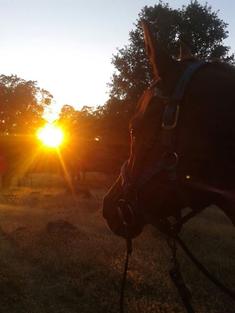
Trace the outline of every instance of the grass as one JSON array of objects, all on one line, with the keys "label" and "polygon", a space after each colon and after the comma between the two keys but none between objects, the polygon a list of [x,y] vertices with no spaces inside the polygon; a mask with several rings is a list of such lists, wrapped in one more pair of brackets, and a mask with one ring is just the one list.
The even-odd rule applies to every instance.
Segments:
[{"label": "grass", "polygon": [[[23,187],[3,191],[0,197],[0,299],[0,313],[102,313],[118,313],[119,292],[125,253],[125,244],[121,238],[116,237],[108,230],[102,217],[101,206],[102,197],[109,183],[103,176],[92,175],[87,178],[87,183],[93,197],[86,199],[82,193],[73,197],[58,184],[46,186],[41,181],[38,188],[34,180],[33,187]],[[169,278],[170,254],[164,239],[158,231],[147,226],[141,236],[134,241],[134,250],[131,258],[126,293],[126,313],[181,313],[185,312],[176,291]],[[209,208],[188,224],[181,235],[200,260],[228,286],[234,289],[235,283],[235,230],[229,221],[218,209]],[[180,250],[179,257],[185,280],[192,292],[195,311],[202,313],[235,313],[235,305],[229,298],[223,295],[196,270]]]}]

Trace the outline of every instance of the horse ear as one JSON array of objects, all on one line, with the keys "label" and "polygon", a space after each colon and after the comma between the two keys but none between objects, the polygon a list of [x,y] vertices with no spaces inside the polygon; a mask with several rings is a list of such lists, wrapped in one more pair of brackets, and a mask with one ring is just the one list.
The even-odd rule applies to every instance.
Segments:
[{"label": "horse ear", "polygon": [[183,60],[185,60],[193,58],[193,56],[191,50],[187,44],[185,42],[181,41],[180,44],[180,55],[179,59],[182,61]]},{"label": "horse ear", "polygon": [[165,73],[169,70],[169,65],[171,65],[173,61],[173,60],[161,47],[161,46],[158,41],[155,40],[149,24],[146,21],[142,20],[141,23],[143,29],[146,53],[149,59],[149,61],[152,67],[155,80],[159,80],[159,79],[164,77]]}]

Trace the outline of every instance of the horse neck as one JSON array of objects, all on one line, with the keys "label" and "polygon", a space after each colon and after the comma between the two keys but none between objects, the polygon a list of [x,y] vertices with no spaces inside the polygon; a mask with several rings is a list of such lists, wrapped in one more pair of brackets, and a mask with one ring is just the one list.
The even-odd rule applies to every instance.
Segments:
[{"label": "horse neck", "polygon": [[212,65],[200,71],[193,80],[188,89],[185,95],[184,102],[182,103],[177,133],[177,147],[181,160],[181,170],[183,174],[189,175],[205,182],[209,185],[232,187],[233,183],[230,177],[235,174],[235,130],[234,126],[235,118],[235,97],[231,86],[235,86],[235,76],[234,72],[231,68],[225,69],[221,66]]}]

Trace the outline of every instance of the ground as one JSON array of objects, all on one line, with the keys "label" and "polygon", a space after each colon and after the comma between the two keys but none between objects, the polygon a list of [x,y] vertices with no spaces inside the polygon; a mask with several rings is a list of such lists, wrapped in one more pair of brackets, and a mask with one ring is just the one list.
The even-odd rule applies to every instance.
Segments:
[{"label": "ground", "polygon": [[[0,313],[107,313],[118,313],[120,285],[122,275],[125,251],[125,241],[115,236],[108,230],[102,217],[101,207],[102,197],[112,179],[101,175],[89,175],[85,184],[74,196],[56,182],[54,178],[41,178],[41,182],[47,180],[47,187],[41,183],[39,178],[36,184],[32,178],[28,187],[19,187],[2,191],[0,197]],[[134,241],[134,250],[130,262],[125,300],[126,312],[133,313],[185,313],[176,291],[169,278],[170,254],[164,238],[156,229],[147,226],[142,235]],[[220,279],[230,288],[235,288],[235,229],[220,210],[212,207],[207,209],[185,227],[182,236],[201,261]],[[235,305],[229,298],[221,293],[199,273],[180,250],[179,257],[185,280],[192,293],[195,310],[199,313],[235,313]],[[83,191],[88,187],[91,194]]]}]

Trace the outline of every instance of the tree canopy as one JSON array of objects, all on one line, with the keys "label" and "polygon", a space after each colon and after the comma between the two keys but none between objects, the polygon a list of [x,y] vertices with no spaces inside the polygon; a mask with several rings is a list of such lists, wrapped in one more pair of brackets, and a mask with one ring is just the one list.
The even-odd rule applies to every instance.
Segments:
[{"label": "tree canopy", "polygon": [[41,124],[43,119],[42,116],[45,106],[49,105],[53,97],[49,92],[44,89],[38,88],[36,81],[27,81],[15,75],[0,75],[0,134],[7,134],[30,133],[36,129]]},{"label": "tree canopy", "polygon": [[230,48],[224,44],[224,40],[228,37],[227,24],[219,18],[217,11],[213,11],[212,7],[207,4],[202,5],[197,1],[193,1],[179,9],[173,9],[166,3],[159,1],[159,3],[153,6],[145,6],[140,13],[134,29],[130,33],[129,40],[129,44],[122,48],[118,49],[118,51],[113,57],[112,61],[115,69],[110,86],[110,93],[111,99],[126,100],[122,103],[130,102],[135,103],[152,79],[152,73],[145,53],[143,35],[143,31],[141,25],[141,20],[145,20],[150,23],[158,39],[173,57],[177,58],[179,53],[179,39],[185,42],[191,49],[194,55],[200,58],[207,59],[216,58],[233,63],[234,57],[228,53]]}]

